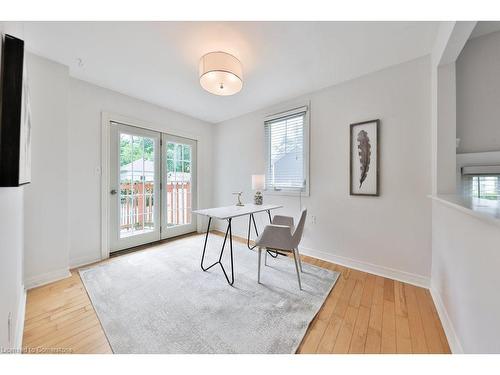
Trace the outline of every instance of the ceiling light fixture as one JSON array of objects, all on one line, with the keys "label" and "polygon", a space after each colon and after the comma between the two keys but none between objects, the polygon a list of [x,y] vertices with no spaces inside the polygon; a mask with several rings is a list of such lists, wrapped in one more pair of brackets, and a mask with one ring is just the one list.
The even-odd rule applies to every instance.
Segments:
[{"label": "ceiling light fixture", "polygon": [[243,85],[242,66],[240,61],[235,57],[227,53],[218,51],[219,52],[210,52],[201,57],[199,65],[199,77],[201,86],[207,91],[216,95],[226,96],[235,94],[241,90]]}]

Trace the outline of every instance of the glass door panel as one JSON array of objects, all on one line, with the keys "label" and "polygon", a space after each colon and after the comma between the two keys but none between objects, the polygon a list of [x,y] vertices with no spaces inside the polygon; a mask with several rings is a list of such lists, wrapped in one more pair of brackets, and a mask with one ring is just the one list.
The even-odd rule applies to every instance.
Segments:
[{"label": "glass door panel", "polygon": [[154,231],[155,224],[154,215],[154,193],[155,189],[154,178],[154,139],[125,133],[120,133],[120,238]]},{"label": "glass door panel", "polygon": [[165,231],[161,238],[166,238],[195,231],[196,229],[196,224],[193,219],[192,211],[196,204],[196,141],[184,138],[167,135],[163,135],[164,155],[164,176],[163,180],[165,185],[163,209],[165,210],[164,221]]},{"label": "glass door panel", "polygon": [[160,196],[159,192],[160,134],[155,132],[119,124],[112,124],[111,133],[111,179],[110,184],[112,188],[110,195],[112,212],[110,216],[111,220],[111,251],[118,250],[158,240],[160,231],[160,217],[155,205]]}]

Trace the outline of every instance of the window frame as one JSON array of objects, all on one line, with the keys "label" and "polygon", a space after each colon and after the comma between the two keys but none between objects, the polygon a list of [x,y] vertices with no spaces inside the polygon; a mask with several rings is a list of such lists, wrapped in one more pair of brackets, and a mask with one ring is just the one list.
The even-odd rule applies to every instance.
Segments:
[{"label": "window frame", "polygon": [[[309,196],[310,194],[310,145],[310,108],[309,104],[304,104],[300,106],[294,106],[293,108],[282,111],[266,116],[263,121],[265,156],[265,168],[266,182],[264,192],[269,195],[292,196]],[[284,189],[280,190],[268,189],[267,172],[269,168],[270,158],[269,150],[270,144],[270,139],[267,138],[265,134],[265,123],[274,120],[295,115],[304,112],[305,112],[303,124],[303,153],[304,173],[305,185],[303,191]]]}]

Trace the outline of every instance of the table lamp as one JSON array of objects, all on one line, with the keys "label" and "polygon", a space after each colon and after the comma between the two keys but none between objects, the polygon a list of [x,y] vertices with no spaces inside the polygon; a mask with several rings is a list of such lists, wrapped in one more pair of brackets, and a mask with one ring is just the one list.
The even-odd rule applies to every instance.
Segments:
[{"label": "table lamp", "polygon": [[260,191],[264,190],[265,186],[265,175],[252,175],[252,190],[256,190],[254,198],[254,203],[257,205],[262,205],[263,203],[263,199],[262,192]]}]

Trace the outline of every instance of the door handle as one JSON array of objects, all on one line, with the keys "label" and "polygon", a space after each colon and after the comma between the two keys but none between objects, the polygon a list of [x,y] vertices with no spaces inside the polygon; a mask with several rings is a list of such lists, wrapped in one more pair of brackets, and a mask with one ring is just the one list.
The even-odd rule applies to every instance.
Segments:
[{"label": "door handle", "polygon": [[117,193],[118,192],[114,189],[110,191],[111,196],[112,195],[116,195]]}]

